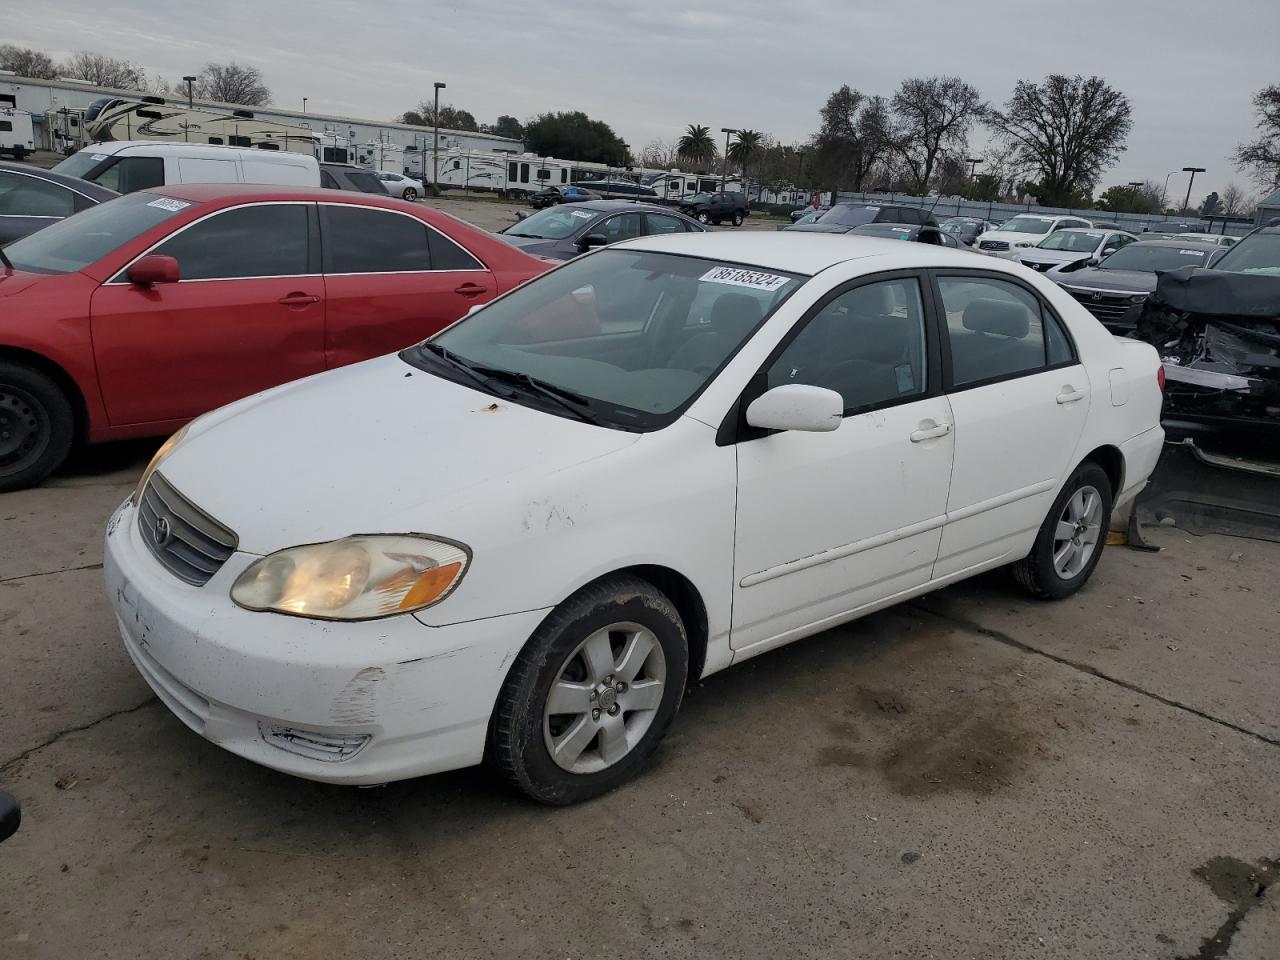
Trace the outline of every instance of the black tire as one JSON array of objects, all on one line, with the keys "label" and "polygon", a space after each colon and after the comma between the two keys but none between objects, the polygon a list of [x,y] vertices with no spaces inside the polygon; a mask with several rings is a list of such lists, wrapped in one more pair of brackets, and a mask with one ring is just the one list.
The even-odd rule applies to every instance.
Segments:
[{"label": "black tire", "polygon": [[71,448],[75,432],[75,418],[70,401],[56,383],[42,373],[22,364],[0,360],[0,492],[25,488],[37,484],[63,463]]},{"label": "black tire", "polygon": [[738,227],[742,225],[743,221],[743,217],[741,213],[735,212],[732,217],[732,224],[734,227]]},{"label": "black tire", "polygon": [[[1030,555],[1010,566],[1014,579],[1031,595],[1043,599],[1062,599],[1075,593],[1088,581],[1101,557],[1109,528],[1113,501],[1113,494],[1109,477],[1099,465],[1087,460],[1077,468],[1060,491],[1039,531]],[[1091,554],[1081,570],[1066,578],[1055,569],[1054,556],[1056,528],[1068,504],[1077,492],[1090,487],[1097,491],[1101,499],[1100,531]]]},{"label": "black tire", "polygon": [[410,202],[416,201],[418,196],[416,189],[412,188],[406,188],[403,192],[403,199]]},{"label": "black tire", "polygon": [[696,213],[696,219],[703,224],[707,224],[711,222],[711,217],[707,211],[703,210]]},{"label": "black tire", "polygon": [[[603,794],[631,779],[643,768],[670,726],[682,700],[688,669],[688,643],[684,624],[670,600],[648,582],[630,575],[615,575],[583,588],[559,605],[538,628],[515,661],[499,695],[490,729],[486,761],[517,789],[536,801],[550,805],[569,805]],[[649,631],[660,645],[665,667],[665,681],[660,703],[642,736],[620,759],[596,772],[577,774],[561,767],[552,757],[544,735],[544,709],[548,695],[575,651],[589,636],[609,626],[624,623],[637,624]]]}]

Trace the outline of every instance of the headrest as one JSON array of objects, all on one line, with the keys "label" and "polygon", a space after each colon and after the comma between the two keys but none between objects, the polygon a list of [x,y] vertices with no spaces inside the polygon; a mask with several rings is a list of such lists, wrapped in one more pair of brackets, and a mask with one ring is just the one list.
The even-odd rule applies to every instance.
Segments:
[{"label": "headrest", "polygon": [[709,319],[709,325],[712,331],[739,338],[744,336],[760,322],[764,314],[758,301],[749,295],[737,293],[726,293],[719,296],[713,306]]},{"label": "headrest", "polygon": [[974,299],[968,303],[964,310],[962,322],[965,328],[972,331],[998,335],[1016,339],[1025,338],[1029,331],[1029,311],[1027,307],[1019,303],[993,299]]}]

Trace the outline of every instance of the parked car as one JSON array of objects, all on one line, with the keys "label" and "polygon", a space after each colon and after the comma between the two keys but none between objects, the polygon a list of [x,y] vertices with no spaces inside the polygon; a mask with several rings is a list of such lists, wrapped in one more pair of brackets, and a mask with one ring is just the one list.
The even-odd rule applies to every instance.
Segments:
[{"label": "parked car", "polygon": [[94,183],[23,164],[0,162],[0,246],[54,223],[77,212],[119,196],[116,192]]},{"label": "parked car", "polygon": [[979,235],[989,230],[995,230],[995,225],[990,221],[976,218],[964,217],[951,217],[941,222],[940,229],[945,233],[953,237],[965,246],[973,246]]},{"label": "parked car", "polygon": [[248,398],[202,418],[167,443],[107,525],[104,575],[127,651],[162,701],[193,731],[249,761],[312,780],[371,785],[489,761],[512,785],[545,804],[567,804],[605,792],[639,773],[673,723],[687,684],[762,652],[1006,564],[1034,596],[1065,598],[1087,583],[1103,550],[1111,513],[1141,490],[1161,451],[1159,357],[1149,344],[1112,338],[1063,290],[1015,265],[921,244],[852,238],[785,237],[765,232],[645,237],[569,261],[413,348]]},{"label": "parked car", "polygon": [[1107,230],[1125,232],[1129,232],[1117,222],[1111,221],[1091,219],[1092,229],[1103,230]]},{"label": "parked car", "polygon": [[381,181],[387,193],[411,202],[426,194],[422,181],[400,174],[384,171],[377,171],[373,174]]},{"label": "parked car", "polygon": [[21,812],[20,805],[16,799],[8,793],[0,791],[0,843],[11,836],[19,829],[21,821]]},{"label": "parked car", "polygon": [[532,255],[567,261],[595,247],[649,235],[691,232],[698,233],[706,232],[706,228],[692,219],[663,206],[615,200],[593,200],[574,203],[571,207],[551,207],[530,215],[503,230],[499,235],[506,241]]},{"label": "parked car", "polygon": [[1184,233],[1173,235],[1173,239],[1187,239],[1222,247],[1231,247],[1238,243],[1240,238],[1223,235],[1216,235],[1204,233]]},{"label": "parked car", "polygon": [[1016,261],[1041,272],[1064,265],[1084,261],[1099,261],[1139,238],[1126,232],[1094,229],[1067,228],[1052,232],[1033,248],[1017,252]]},{"label": "parked car", "polygon": [[322,163],[320,167],[320,186],[327,189],[343,190],[385,196],[391,194],[386,185],[375,173],[364,167],[352,164]]},{"label": "parked car", "polygon": [[849,235],[868,236],[879,236],[884,238],[917,242],[960,249],[966,249],[955,237],[942,231],[940,227],[908,224],[873,223],[856,227],[849,231]]},{"label": "parked car", "polygon": [[469,310],[548,268],[548,264],[423,205],[364,194],[271,187],[194,185],[137,192],[92,208],[6,246],[0,276],[0,491],[35,484],[60,464],[73,444],[163,434],[208,410],[279,383],[402,348],[446,326]]},{"label": "parked car", "polygon": [[1166,221],[1153,222],[1144,227],[1143,233],[1156,233],[1171,236],[1188,233],[1202,234],[1206,232],[1205,225],[1201,222],[1180,220],[1170,220]]},{"label": "parked car", "polygon": [[830,204],[824,204],[817,207],[810,205],[791,211],[789,215],[789,220],[793,223],[799,222],[803,220],[810,222],[808,218],[818,216],[830,209]]},{"label": "parked car", "polygon": [[919,208],[894,205],[873,205],[838,203],[814,222],[806,224],[795,224],[784,227],[784,231],[826,233],[847,233],[860,225],[875,223],[906,224],[921,226],[938,226],[929,211]]},{"label": "parked car", "polygon": [[535,210],[563,203],[574,203],[586,201],[603,199],[602,195],[582,187],[571,185],[561,187],[555,186],[530,194],[529,203]]},{"label": "parked car", "polygon": [[87,180],[122,194],[155,187],[195,183],[291,185],[314,188],[321,183],[320,166],[311,155],[283,151],[188,143],[167,143],[155,141],[116,141],[89,145],[54,166],[54,172]]},{"label": "parked car", "polygon": [[992,256],[1009,255],[1018,256],[1020,252],[1034,247],[1047,235],[1055,230],[1074,228],[1092,228],[1091,222],[1078,217],[1029,214],[1021,214],[1006,221],[995,229],[981,234],[975,246],[980,252]]},{"label": "parked car", "polygon": [[1073,270],[1069,267],[1055,270],[1049,275],[1115,334],[1131,333],[1137,320],[1133,306],[1142,304],[1156,287],[1157,273],[1187,266],[1210,266],[1226,252],[1211,245],[1182,240],[1147,240],[1128,244],[1094,265]]},{"label": "parked car", "polygon": [[749,205],[746,197],[742,192],[728,191],[710,193],[699,193],[678,202],[676,206],[679,211],[701,223],[718,225],[727,220],[734,226],[739,226],[749,214]]}]

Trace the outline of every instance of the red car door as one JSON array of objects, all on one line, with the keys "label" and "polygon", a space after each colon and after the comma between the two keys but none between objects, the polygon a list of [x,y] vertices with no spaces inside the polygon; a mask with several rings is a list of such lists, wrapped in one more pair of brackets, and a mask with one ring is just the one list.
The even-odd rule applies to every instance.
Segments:
[{"label": "red car door", "polygon": [[318,267],[314,203],[264,202],[224,209],[181,228],[147,252],[177,259],[181,281],[142,286],[128,282],[122,271],[95,290],[91,303],[92,337],[102,395],[111,425],[187,419],[250,394],[324,369],[324,290]]},{"label": "red car door", "polygon": [[476,256],[442,232],[407,211],[362,206],[354,203],[322,203],[319,208],[324,251],[326,319],[325,354],[330,368],[397,351],[431,335],[463,316],[471,306],[490,300],[498,290],[492,273]]}]

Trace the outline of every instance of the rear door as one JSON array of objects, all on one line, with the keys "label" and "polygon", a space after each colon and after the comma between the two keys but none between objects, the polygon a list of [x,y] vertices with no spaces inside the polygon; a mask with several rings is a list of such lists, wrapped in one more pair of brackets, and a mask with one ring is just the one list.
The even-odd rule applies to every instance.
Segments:
[{"label": "rear door", "polygon": [[933,280],[942,335],[944,373],[955,426],[955,452],[945,526],[934,577],[942,577],[997,560],[1016,560],[1027,553],[1059,487],[1074,465],[1090,402],[1090,382],[1061,321],[1031,288],[1009,276],[960,271],[938,271]]},{"label": "rear door", "polygon": [[177,283],[140,286],[128,282],[123,271],[96,290],[91,301],[92,336],[103,398],[112,425],[187,419],[246,395],[323,370],[323,281],[319,274],[313,203],[259,203],[219,211],[185,226],[147,252],[177,258],[182,279]]},{"label": "rear door", "polygon": [[186,183],[240,183],[240,176],[235,159],[221,159],[186,157],[178,157],[177,164],[179,177],[177,182]]},{"label": "rear door", "polygon": [[401,349],[428,337],[464,315],[471,306],[489,301],[496,294],[496,283],[490,271],[473,253],[408,212],[341,203],[320,204],[326,305],[325,362],[330,369]]}]

